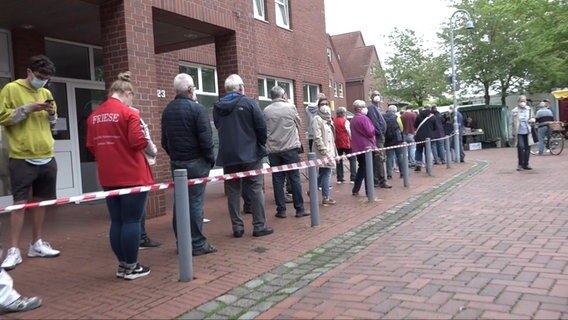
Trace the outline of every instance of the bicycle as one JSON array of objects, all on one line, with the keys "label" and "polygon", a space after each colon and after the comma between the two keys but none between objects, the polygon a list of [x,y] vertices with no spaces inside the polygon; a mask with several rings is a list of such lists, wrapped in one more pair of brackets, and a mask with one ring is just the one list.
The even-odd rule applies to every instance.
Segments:
[{"label": "bicycle", "polygon": [[[545,152],[549,153],[552,155],[560,155],[563,150],[565,142],[564,131],[564,123],[559,121],[551,122],[548,125],[549,128],[548,133],[544,138]],[[531,149],[531,154],[535,155],[538,154],[538,145],[536,142]]]}]

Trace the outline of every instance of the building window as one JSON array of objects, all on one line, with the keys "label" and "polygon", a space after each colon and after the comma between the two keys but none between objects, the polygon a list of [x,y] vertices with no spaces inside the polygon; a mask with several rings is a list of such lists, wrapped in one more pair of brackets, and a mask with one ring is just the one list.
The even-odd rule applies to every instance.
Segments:
[{"label": "building window", "polygon": [[287,0],[275,0],[276,10],[276,24],[281,27],[285,28],[290,29],[289,8],[289,1]]},{"label": "building window", "polygon": [[333,80],[329,79],[328,86],[330,88],[332,88],[333,84],[332,86],[332,81]]},{"label": "building window", "polygon": [[306,105],[310,103],[315,103],[317,99],[317,95],[319,94],[319,86],[317,85],[306,84],[303,86],[304,104]]},{"label": "building window", "polygon": [[265,20],[266,20],[265,11],[265,1],[263,0],[252,0],[253,2],[254,12],[254,16],[256,19]]},{"label": "building window", "polygon": [[55,76],[65,78],[90,80],[95,81],[104,81],[103,76],[104,75],[103,64],[102,49],[98,47],[54,39],[46,38],[45,43],[45,54],[52,60],[56,67],[56,71]]},{"label": "building window", "polygon": [[332,60],[332,50],[331,48],[327,48],[327,51],[326,49],[327,53],[328,60],[331,64]]},{"label": "building window", "polygon": [[270,104],[271,99],[270,96],[270,91],[274,86],[278,86],[282,87],[285,91],[289,100],[293,101],[294,97],[293,93],[292,80],[280,79],[271,78],[265,77],[267,78],[263,77],[258,79],[258,88],[260,104],[263,108]]},{"label": "building window", "polygon": [[338,93],[339,97],[343,98],[343,85],[344,84],[340,83],[338,85]]},{"label": "building window", "polygon": [[218,95],[217,80],[217,75],[215,69],[203,66],[191,65],[187,65],[183,64],[179,66],[179,72],[189,74],[193,79],[196,89],[196,93],[207,95]]},{"label": "building window", "polygon": [[338,89],[337,82],[334,82],[333,86],[334,92],[334,97],[338,97]]}]

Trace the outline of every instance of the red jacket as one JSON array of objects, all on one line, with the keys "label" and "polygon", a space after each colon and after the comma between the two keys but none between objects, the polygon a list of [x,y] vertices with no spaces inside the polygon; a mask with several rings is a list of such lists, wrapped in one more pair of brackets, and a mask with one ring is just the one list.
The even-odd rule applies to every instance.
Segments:
[{"label": "red jacket", "polygon": [[141,129],[139,115],[134,111],[115,98],[109,98],[92,112],[87,121],[87,140],[86,145],[96,159],[100,184],[104,187],[124,187],[154,184],[152,172],[143,152],[148,143]]},{"label": "red jacket", "polygon": [[336,117],[335,119],[334,117],[335,136],[335,140],[336,148],[341,149],[351,149],[350,137],[345,125],[347,120],[345,117]]}]

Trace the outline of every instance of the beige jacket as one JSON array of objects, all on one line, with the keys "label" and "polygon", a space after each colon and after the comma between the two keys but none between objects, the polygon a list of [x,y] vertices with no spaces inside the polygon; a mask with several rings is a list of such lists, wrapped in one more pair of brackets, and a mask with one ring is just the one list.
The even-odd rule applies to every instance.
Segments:
[{"label": "beige jacket", "polygon": [[[317,159],[322,159],[328,157],[338,157],[337,150],[335,144],[335,139],[333,131],[333,127],[327,124],[325,120],[318,115],[316,115],[313,120],[313,131],[314,133],[313,150],[315,153]],[[335,168],[336,166],[335,160],[327,162],[321,165],[321,167]]]},{"label": "beige jacket", "polygon": [[[517,137],[519,126],[519,108],[518,106],[514,108],[513,108],[511,112],[512,124],[512,141],[513,147],[516,147],[517,143]],[[531,128],[530,123],[531,121],[534,122],[532,111],[532,110],[528,105],[527,107],[529,111],[529,129]],[[529,146],[534,144],[534,141],[532,137],[532,135],[529,131],[528,138],[528,142]]]},{"label": "beige jacket", "polygon": [[299,138],[299,134],[301,126],[301,120],[295,105],[284,101],[285,100],[278,99],[268,106],[263,111],[267,127],[267,141],[266,145],[268,149],[269,153],[276,153],[300,148],[301,144]]}]

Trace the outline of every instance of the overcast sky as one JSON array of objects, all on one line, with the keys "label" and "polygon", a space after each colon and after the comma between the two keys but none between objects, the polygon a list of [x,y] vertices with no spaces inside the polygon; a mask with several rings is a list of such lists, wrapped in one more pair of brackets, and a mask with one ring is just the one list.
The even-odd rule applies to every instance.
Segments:
[{"label": "overcast sky", "polygon": [[325,4],[326,26],[326,32],[332,35],[356,31],[361,31],[366,45],[375,45],[381,62],[384,62],[385,56],[392,54],[392,48],[388,48],[388,35],[396,28],[413,30],[424,39],[427,44],[435,50],[437,34],[441,29],[441,25],[448,22],[451,15],[455,9],[449,8],[447,0],[324,0]]}]

